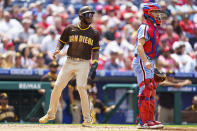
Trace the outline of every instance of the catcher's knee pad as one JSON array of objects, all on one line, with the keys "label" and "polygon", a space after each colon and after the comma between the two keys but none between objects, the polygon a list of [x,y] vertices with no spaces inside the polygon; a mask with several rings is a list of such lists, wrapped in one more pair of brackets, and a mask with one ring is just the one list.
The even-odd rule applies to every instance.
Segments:
[{"label": "catcher's knee pad", "polygon": [[154,79],[153,77],[152,81],[153,87],[155,90],[157,88],[157,84]]},{"label": "catcher's knee pad", "polygon": [[139,117],[138,115],[140,124],[144,124],[145,123],[149,120],[149,116],[150,104],[150,98],[144,96],[140,96],[139,99],[138,103],[139,113]]},{"label": "catcher's knee pad", "polygon": [[156,89],[153,89],[151,92],[151,97],[153,97],[153,99],[156,95]]},{"label": "catcher's knee pad", "polygon": [[154,97],[151,97],[150,100],[150,105],[149,116],[149,120],[152,121],[154,120],[154,116],[155,106],[155,101]]},{"label": "catcher's knee pad", "polygon": [[154,80],[152,79],[145,79],[145,87],[151,90],[154,88],[154,85],[152,81]]},{"label": "catcher's knee pad", "polygon": [[[151,95],[152,90],[154,85],[153,86],[152,79],[147,79],[144,81],[142,81],[139,85],[140,88],[144,87],[143,89],[144,90],[140,92],[143,93],[139,95],[142,95],[146,97],[150,97]],[[141,90],[142,89],[140,89],[140,90]]]}]

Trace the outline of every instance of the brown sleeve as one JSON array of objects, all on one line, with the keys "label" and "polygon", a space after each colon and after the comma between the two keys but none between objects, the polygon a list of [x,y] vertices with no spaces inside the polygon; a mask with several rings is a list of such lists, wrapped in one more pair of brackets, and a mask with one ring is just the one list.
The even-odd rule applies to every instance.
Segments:
[{"label": "brown sleeve", "polygon": [[45,76],[41,77],[41,81],[43,81],[48,82],[49,80],[47,75],[43,75]]},{"label": "brown sleeve", "polygon": [[68,42],[69,38],[68,39],[69,36],[70,26],[67,26],[64,30],[60,37],[59,42],[63,44],[66,44]]},{"label": "brown sleeve", "polygon": [[96,31],[95,37],[92,49],[95,50],[99,50],[100,48],[100,36],[99,32]]}]

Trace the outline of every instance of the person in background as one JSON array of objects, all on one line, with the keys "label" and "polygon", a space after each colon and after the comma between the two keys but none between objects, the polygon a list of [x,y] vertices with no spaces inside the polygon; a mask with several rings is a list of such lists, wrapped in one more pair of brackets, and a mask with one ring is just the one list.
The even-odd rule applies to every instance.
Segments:
[{"label": "person in background", "polygon": [[21,57],[22,57],[20,52],[16,52],[15,59],[15,63],[13,67],[11,68],[25,68],[22,64],[21,59],[22,61]]},{"label": "person in background", "polygon": [[[197,52],[195,52],[194,55],[194,71],[197,72]],[[197,46],[196,49],[197,51]],[[196,43],[196,45],[197,45],[197,44]]]},{"label": "person in background", "polygon": [[168,72],[170,70],[177,71],[179,67],[178,63],[172,58],[171,59],[170,49],[169,47],[165,47],[163,50],[163,52],[158,58],[156,62],[157,66],[158,69],[164,72]]},{"label": "person in background", "polygon": [[[166,28],[166,33],[162,35],[161,34],[160,41],[166,40],[166,46],[169,46],[171,48],[172,47],[174,42],[179,40],[179,36],[173,31],[173,26],[172,25],[168,25]],[[163,47],[163,46],[160,42],[160,46]]]},{"label": "person in background", "polygon": [[52,56],[54,51],[55,51],[57,43],[58,43],[59,39],[59,37],[61,36],[57,35],[57,32],[54,27],[52,27],[50,28],[48,33],[49,33],[43,40],[41,46],[41,51],[46,55],[45,60],[46,64],[51,63],[49,62],[53,60],[53,56]]},{"label": "person in background", "polygon": [[4,53],[5,57],[5,64],[4,68],[10,68],[14,66],[15,52],[13,51],[8,51],[5,55]]},{"label": "person in background", "polygon": [[112,41],[115,40],[115,34],[118,29],[117,24],[115,22],[111,23],[108,22],[107,28],[109,29],[103,34],[104,36],[104,42],[106,42],[107,43]]},{"label": "person in background", "polygon": [[39,53],[39,54],[36,58],[36,66],[35,64],[33,68],[36,69],[47,69],[47,65],[45,64],[44,57],[43,53]]},{"label": "person in background", "polygon": [[21,63],[23,67],[30,69],[32,69],[32,68],[34,64],[33,60],[30,58],[30,50],[29,46],[25,43],[21,43],[19,46],[19,50],[21,54]]},{"label": "person in background", "polygon": [[76,79],[75,77],[69,82],[68,87],[68,92],[70,103],[70,107],[72,115],[72,124],[80,124],[81,120],[81,105],[79,93],[78,93],[76,85]]},{"label": "person in background", "polygon": [[171,58],[172,58],[177,62],[179,66],[179,70],[177,71],[182,72],[193,72],[194,70],[194,62],[191,57],[187,54],[184,54],[185,50],[185,45],[184,43],[176,42],[177,44],[174,43],[173,47],[174,51],[174,52],[175,53],[171,54]]},{"label": "person in background", "polygon": [[3,55],[0,53],[0,68],[4,68],[4,64],[5,64]]},{"label": "person in background", "polygon": [[182,111],[181,112],[181,116],[182,122],[187,123],[196,123],[197,122],[197,118],[193,116],[196,116],[197,114],[197,95],[194,95],[192,99],[192,105],[191,105],[187,107]]},{"label": "person in background", "polygon": [[110,53],[111,58],[107,61],[103,69],[108,70],[118,70],[122,67],[117,63],[116,64],[116,60],[118,57],[118,50],[114,49],[112,49]]},{"label": "person in background", "polygon": [[[173,123],[174,121],[174,97],[173,93],[167,92],[163,93],[161,93],[159,94],[159,98],[158,115],[158,120],[162,122],[163,123]],[[176,79],[174,77],[174,72],[170,71],[166,73],[167,75],[167,77],[165,81],[161,83],[158,83],[162,86],[168,86],[178,88],[184,87],[184,86],[192,84],[192,82],[188,79],[184,80]]]},{"label": "person in background", "polygon": [[115,36],[115,40],[111,41],[113,42],[108,43],[104,50],[104,52],[103,52],[106,57],[109,57],[112,50],[116,49],[119,50],[120,50],[125,53],[121,54],[125,57],[128,56],[128,51],[130,44],[127,40],[128,39],[123,38],[122,34],[120,32],[116,32],[114,38]]},{"label": "person in background", "polygon": [[37,26],[36,29],[36,33],[30,36],[28,40],[28,44],[30,48],[31,53],[32,51],[33,56],[38,55],[40,50],[42,41],[44,37],[43,34],[43,30],[45,29],[41,26]]},{"label": "person in background", "polygon": [[178,44],[182,44],[186,47],[185,48],[183,53],[188,55],[191,56],[192,56],[193,52],[193,48],[192,47],[190,42],[189,44],[189,40],[185,33],[182,33],[179,35],[180,37],[179,41],[174,42],[172,48],[175,46],[175,48],[177,44],[180,45]]},{"label": "person in background", "polygon": [[194,44],[197,43],[197,26],[195,26],[194,30],[194,34],[193,35],[189,37],[189,42],[194,49]]},{"label": "person in background", "polygon": [[[69,96],[71,107],[70,105],[73,119],[72,124],[79,124],[81,120],[81,105],[79,93],[78,93],[76,85],[76,79],[75,77],[69,82],[68,86],[69,92]],[[93,105],[92,101],[90,101],[91,109],[91,116],[93,120],[94,125],[96,123],[96,119]],[[88,93],[93,87],[93,81],[89,79],[88,78],[87,85]]]},{"label": "person in background", "polygon": [[90,97],[91,103],[93,104],[93,108],[95,113],[96,119],[95,118],[95,123],[98,123],[99,115],[102,113],[108,113],[114,109],[115,107],[115,105],[107,106],[99,99],[97,97],[97,89],[96,85],[92,83],[91,85],[93,86],[88,90]]},{"label": "person in background", "polygon": [[8,97],[7,93],[0,93],[0,122],[15,122],[17,120],[14,110],[15,110],[14,107],[8,104]]},{"label": "person in background", "polygon": [[1,54],[5,54],[7,52],[7,48],[10,42],[10,38],[8,36],[4,35],[1,36],[0,47],[0,52]]},{"label": "person in background", "polygon": [[181,20],[181,16],[179,16],[183,14],[182,10],[181,12],[180,9],[180,8],[177,4],[178,1],[176,0],[171,0],[171,5],[170,3],[167,7],[170,11],[173,17],[174,16],[176,19]]},{"label": "person in background", "polygon": [[22,28],[20,32],[16,37],[14,40],[14,42],[18,44],[23,43],[27,43],[28,42],[28,38],[33,34],[34,34],[34,30],[30,27],[31,25],[31,20],[29,19],[23,19],[22,24],[23,27]]},{"label": "person in background", "polygon": [[48,16],[49,15],[45,13],[43,14],[42,15],[42,21],[38,23],[38,26],[42,27],[43,29],[47,29],[50,25],[50,24],[46,22],[48,21],[46,21]]},{"label": "person in background", "polygon": [[179,21],[179,24],[182,30],[186,33],[187,33],[188,36],[193,34],[194,33],[194,29],[195,25],[193,22],[194,21],[189,20],[189,15],[188,14],[184,14],[182,15],[182,19],[183,20]]},{"label": "person in background", "polygon": [[195,95],[192,100],[192,105],[186,108],[185,107],[185,111],[192,111],[197,112],[197,95]]},{"label": "person in background", "polygon": [[[49,63],[49,72],[41,78],[41,81],[46,81],[47,83],[47,81],[51,83],[51,87],[53,88],[56,80],[57,78],[57,74],[56,74],[58,70],[58,63],[57,65],[56,61],[53,61]],[[56,124],[61,124],[62,122],[63,112],[62,112],[64,107],[63,96],[61,94],[60,100],[60,104],[59,102],[56,115],[56,119],[55,117],[54,121]],[[41,90],[43,89],[39,90],[40,93],[45,93],[45,90]]]}]

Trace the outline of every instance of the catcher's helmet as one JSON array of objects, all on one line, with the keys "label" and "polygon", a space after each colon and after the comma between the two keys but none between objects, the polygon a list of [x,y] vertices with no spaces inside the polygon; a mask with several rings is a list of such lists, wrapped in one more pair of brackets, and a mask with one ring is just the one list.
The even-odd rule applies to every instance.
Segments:
[{"label": "catcher's helmet", "polygon": [[80,8],[79,13],[78,12],[79,16],[81,16],[86,13],[93,13],[94,14],[95,13],[90,6],[82,6],[84,7]]},{"label": "catcher's helmet", "polygon": [[161,23],[161,18],[156,18],[150,11],[154,10],[161,11],[161,8],[159,4],[155,3],[146,3],[148,4],[144,4],[143,9],[144,17],[147,18],[151,19],[155,24],[160,25]]}]

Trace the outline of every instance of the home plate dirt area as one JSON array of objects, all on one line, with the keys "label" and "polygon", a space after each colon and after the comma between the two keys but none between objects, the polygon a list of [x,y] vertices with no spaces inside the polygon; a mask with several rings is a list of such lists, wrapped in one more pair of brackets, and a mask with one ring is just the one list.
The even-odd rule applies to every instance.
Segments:
[{"label": "home plate dirt area", "polygon": [[[136,125],[108,125],[96,124],[91,127],[82,127],[81,125],[63,124],[27,124],[0,124],[0,131],[135,131],[139,130]],[[174,125],[176,126],[166,126],[162,129],[159,130],[178,131],[176,130],[185,131],[197,131],[197,127],[191,127],[187,126],[181,127]],[[144,131],[144,129],[139,129],[142,131]],[[149,131],[152,129],[146,129]]]}]

